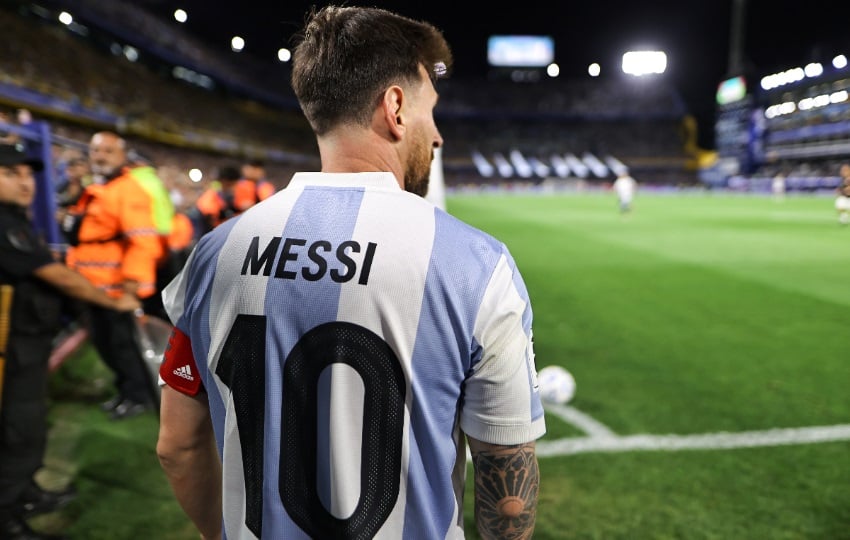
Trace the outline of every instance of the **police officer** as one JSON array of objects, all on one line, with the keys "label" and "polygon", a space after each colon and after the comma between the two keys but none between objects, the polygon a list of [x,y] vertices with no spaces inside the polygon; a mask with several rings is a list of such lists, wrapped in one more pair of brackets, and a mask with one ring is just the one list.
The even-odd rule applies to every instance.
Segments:
[{"label": "police officer", "polygon": [[140,307],[139,301],[131,294],[115,299],[96,288],[82,276],[56,260],[30,223],[28,210],[35,196],[35,181],[32,171],[43,169],[43,162],[28,156],[15,146],[3,145],[0,149],[0,284],[6,289],[13,288],[11,304],[3,315],[10,321],[6,343],[5,358],[0,399],[0,540],[17,540],[59,538],[34,531],[25,520],[32,515],[54,511],[73,499],[74,488],[57,491],[46,491],[35,482],[34,475],[42,466],[47,440],[47,391],[48,361],[53,341],[60,329],[64,299],[72,298],[118,311],[131,311]]}]

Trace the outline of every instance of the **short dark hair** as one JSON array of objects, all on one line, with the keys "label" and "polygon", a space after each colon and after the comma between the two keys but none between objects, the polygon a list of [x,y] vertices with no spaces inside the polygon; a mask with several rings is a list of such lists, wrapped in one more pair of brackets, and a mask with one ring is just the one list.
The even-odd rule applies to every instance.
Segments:
[{"label": "short dark hair", "polygon": [[424,66],[434,80],[448,75],[452,65],[452,53],[441,32],[429,23],[408,18],[383,9],[368,7],[343,7],[331,5],[310,12],[306,26],[296,38],[291,79],[292,85],[303,112],[316,135],[322,135],[335,126],[345,123],[368,125],[380,95],[388,85],[419,81],[419,65]]},{"label": "short dark hair", "polygon": [[238,167],[234,166],[224,166],[219,169],[217,180],[230,180],[235,181],[241,179],[241,173]]},{"label": "short dark hair", "polygon": [[265,166],[265,162],[261,159],[257,158],[254,158],[247,160],[244,164],[248,166],[260,168],[264,168]]}]

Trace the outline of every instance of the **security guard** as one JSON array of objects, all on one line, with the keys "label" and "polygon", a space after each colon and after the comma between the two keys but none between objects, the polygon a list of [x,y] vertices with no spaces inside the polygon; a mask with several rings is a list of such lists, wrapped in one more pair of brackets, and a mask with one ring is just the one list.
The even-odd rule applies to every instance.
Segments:
[{"label": "security guard", "polygon": [[[92,136],[89,146],[89,158],[92,171],[102,182],[87,186],[77,204],[68,214],[79,218],[76,233],[73,226],[64,229],[71,245],[66,254],[68,267],[78,271],[94,285],[116,298],[128,293],[151,305],[151,298],[157,293],[157,271],[167,259],[167,232],[172,230],[173,209],[167,191],[153,170],[129,158],[126,141],[114,131],[100,131]],[[114,372],[117,394],[100,406],[114,420],[126,419],[155,408],[157,404],[155,384],[137,347],[135,319],[132,314],[117,314],[93,306],[89,311],[89,329],[92,342],[104,363]]]},{"label": "security guard", "polygon": [[131,294],[115,299],[90,284],[84,277],[57,261],[33,228],[27,212],[35,196],[34,170],[42,170],[43,162],[30,157],[14,146],[0,146],[0,286],[13,292],[6,313],[0,313],[9,324],[3,366],[0,391],[0,539],[16,540],[58,538],[33,531],[24,519],[36,514],[54,511],[73,499],[74,490],[46,491],[35,482],[34,475],[42,466],[47,442],[47,395],[48,363],[53,341],[60,329],[64,299],[70,297],[117,311],[131,311],[140,307],[140,302]]}]

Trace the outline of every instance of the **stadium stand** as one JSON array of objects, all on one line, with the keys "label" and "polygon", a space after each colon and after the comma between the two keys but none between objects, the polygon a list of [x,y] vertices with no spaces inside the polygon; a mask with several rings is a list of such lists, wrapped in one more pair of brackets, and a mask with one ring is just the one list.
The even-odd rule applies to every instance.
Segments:
[{"label": "stadium stand", "polygon": [[[12,109],[25,107],[52,122],[60,136],[85,142],[93,129],[114,128],[157,163],[185,170],[190,166],[207,171],[235,157],[265,159],[271,179],[286,181],[294,170],[319,166],[314,139],[294,100],[285,68],[273,69],[249,59],[237,65],[128,1],[48,0],[39,4],[18,0],[4,4],[0,30],[13,37],[0,46],[0,104]],[[643,185],[692,185],[699,182],[686,144],[690,134],[687,110],[677,90],[659,81],[639,80],[631,77],[570,80],[543,79],[530,84],[492,78],[485,80],[465,79],[461,74],[440,83],[441,99],[435,114],[446,143],[442,160],[446,187],[504,184],[538,184],[544,181],[567,182],[578,179],[601,184],[613,182],[617,167],[628,167]],[[506,156],[502,174],[484,175],[475,163],[492,165],[497,155]],[[57,22],[56,12],[64,7],[74,11],[75,22],[66,26]],[[133,19],[132,29],[123,23]]]},{"label": "stadium stand", "polygon": [[[445,177],[448,186],[492,182],[492,177],[510,181],[525,178],[515,170],[486,176],[476,164],[486,160],[493,161],[496,155],[508,156],[517,151],[529,159],[547,165],[524,180],[537,184],[546,178],[583,178],[611,183],[617,174],[605,164],[610,161],[630,169],[647,184],[693,184],[697,182],[696,173],[688,168],[686,108],[679,94],[671,87],[658,82],[636,81],[623,78],[587,80],[545,80],[532,84],[518,84],[507,81],[474,81],[449,79],[440,83],[441,100],[436,113],[439,126],[446,142],[444,158]],[[601,176],[582,174],[582,166],[606,170]],[[568,165],[577,159],[582,162],[577,169]]]},{"label": "stadium stand", "polygon": [[850,151],[850,74],[843,68],[817,65],[821,68],[812,70],[806,76],[804,68],[792,68],[782,73],[765,75],[760,86],[752,84],[745,95],[738,100],[718,106],[717,141],[721,164],[726,163],[726,172],[711,179],[716,185],[739,191],[769,192],[773,177],[784,176],[786,189],[792,191],[832,194],[840,181],[838,171]]},{"label": "stadium stand", "polygon": [[21,1],[14,11],[4,8],[9,16],[0,17],[0,30],[13,39],[4,40],[0,54],[0,103],[12,107],[24,107],[72,131],[76,127],[117,129],[128,137],[169,148],[186,149],[211,156],[261,158],[269,163],[270,174],[277,178],[288,178],[292,171],[317,158],[309,128],[298,110],[275,108],[256,100],[229,92],[227,88],[204,89],[171,76],[173,66],[152,55],[145,61],[129,61],[114,36],[92,25],[74,32],[60,24],[40,7]]}]

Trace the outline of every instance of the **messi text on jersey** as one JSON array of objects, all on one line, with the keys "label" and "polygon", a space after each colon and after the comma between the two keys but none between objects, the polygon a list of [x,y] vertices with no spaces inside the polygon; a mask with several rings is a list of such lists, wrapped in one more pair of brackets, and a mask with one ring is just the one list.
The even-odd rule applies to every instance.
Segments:
[{"label": "messi text on jersey", "polygon": [[[260,253],[260,236],[254,236],[247,250],[241,270],[241,274],[270,276],[275,257],[282,240],[283,245],[278,256],[274,271],[274,277],[293,280],[299,277],[309,281],[317,281],[328,275],[334,282],[345,283],[357,276],[357,284],[367,285],[370,271],[377,247],[376,243],[368,242],[362,257],[353,255],[361,253],[361,246],[359,242],[352,240],[343,241],[335,247],[329,240],[318,240],[307,245],[306,239],[273,237]],[[298,264],[304,260],[307,264]]]}]

